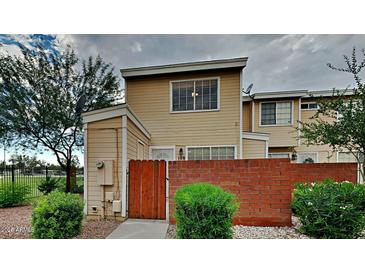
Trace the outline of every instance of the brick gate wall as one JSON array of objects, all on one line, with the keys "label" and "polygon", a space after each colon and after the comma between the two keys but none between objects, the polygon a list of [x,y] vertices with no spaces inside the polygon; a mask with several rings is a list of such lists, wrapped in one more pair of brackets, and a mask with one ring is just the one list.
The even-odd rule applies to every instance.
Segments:
[{"label": "brick gate wall", "polygon": [[233,221],[236,224],[258,226],[291,226],[291,193],[296,182],[312,182],[322,180],[326,178],[331,178],[337,181],[342,181],[347,180],[353,182],[357,182],[357,165],[352,163],[330,163],[308,164],[292,164],[289,159],[251,159],[249,160],[213,160],[191,161],[175,161],[169,162],[169,205],[170,223],[174,223],[173,214],[173,198],[177,189],[187,184],[199,182],[209,182],[235,194],[240,204],[240,208]]}]

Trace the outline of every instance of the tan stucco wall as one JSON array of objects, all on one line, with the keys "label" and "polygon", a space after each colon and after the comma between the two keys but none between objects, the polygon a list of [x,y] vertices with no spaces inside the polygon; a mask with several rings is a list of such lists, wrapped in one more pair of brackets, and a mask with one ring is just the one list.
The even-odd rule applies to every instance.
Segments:
[{"label": "tan stucco wall", "polygon": [[[126,96],[127,102],[151,134],[151,146],[169,146],[176,145],[176,156],[180,147],[195,145],[235,145],[239,150],[240,132],[240,70],[235,69],[233,70],[218,70],[207,72],[179,73],[147,77],[133,78],[126,80],[127,91]],[[170,113],[170,81],[181,80],[197,79],[207,77],[220,77],[220,111],[184,113]]]},{"label": "tan stucco wall", "polygon": [[249,159],[266,158],[266,145],[265,141],[258,140],[244,139],[243,140],[243,159]]}]

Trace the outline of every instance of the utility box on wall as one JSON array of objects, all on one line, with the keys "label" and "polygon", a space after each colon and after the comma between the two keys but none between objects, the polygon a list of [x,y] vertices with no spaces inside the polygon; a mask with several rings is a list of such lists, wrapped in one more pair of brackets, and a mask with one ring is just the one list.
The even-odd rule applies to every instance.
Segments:
[{"label": "utility box on wall", "polygon": [[113,185],[114,183],[114,178],[113,174],[114,166],[114,161],[112,160],[104,160],[102,161],[98,161],[97,164],[97,183],[100,185]]}]

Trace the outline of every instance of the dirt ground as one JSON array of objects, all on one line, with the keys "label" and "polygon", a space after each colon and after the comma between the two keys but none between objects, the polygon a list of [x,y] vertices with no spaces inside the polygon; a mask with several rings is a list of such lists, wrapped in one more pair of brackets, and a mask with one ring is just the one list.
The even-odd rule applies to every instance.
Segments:
[{"label": "dirt ground", "polygon": [[[24,239],[31,238],[31,219],[32,207],[28,205],[29,206],[23,206],[8,208],[0,208],[0,239]],[[121,222],[115,221],[96,221],[92,220],[88,221],[85,220],[83,226],[82,233],[75,238],[82,239],[103,239],[107,237]]]}]

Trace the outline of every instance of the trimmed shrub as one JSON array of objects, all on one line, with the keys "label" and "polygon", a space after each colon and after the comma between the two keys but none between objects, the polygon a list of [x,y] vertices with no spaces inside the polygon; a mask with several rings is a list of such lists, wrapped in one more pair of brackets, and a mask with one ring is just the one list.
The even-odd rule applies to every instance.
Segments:
[{"label": "trimmed shrub", "polygon": [[46,177],[46,178],[42,180],[38,186],[38,190],[44,194],[46,195],[58,188],[59,184],[59,179],[54,178],[50,177]]},{"label": "trimmed shrub", "polygon": [[303,233],[316,238],[331,238],[335,239],[352,238],[357,238],[365,227],[364,207],[365,203],[365,186],[346,182],[338,183],[326,178],[323,182],[308,184],[296,184],[295,189],[293,193],[292,206],[294,214],[299,218],[302,224],[301,229]]},{"label": "trimmed shrub", "polygon": [[235,195],[225,191],[221,188],[208,183],[199,183],[187,185],[177,190],[174,197],[175,207],[175,211],[174,216],[176,220],[177,230],[177,238],[184,239],[225,239],[232,238],[233,234],[232,227],[232,219],[234,214],[238,208],[239,204],[235,200]]},{"label": "trimmed shrub", "polygon": [[79,196],[75,194],[65,193],[57,191],[53,191],[46,196],[41,197],[33,206],[32,221],[32,237],[40,239],[63,239],[75,237],[81,232],[83,216],[83,203]]},{"label": "trimmed shrub", "polygon": [[0,208],[9,207],[15,206],[23,204],[26,200],[27,196],[30,192],[30,188],[28,186],[20,184],[14,183],[0,183]]}]

